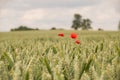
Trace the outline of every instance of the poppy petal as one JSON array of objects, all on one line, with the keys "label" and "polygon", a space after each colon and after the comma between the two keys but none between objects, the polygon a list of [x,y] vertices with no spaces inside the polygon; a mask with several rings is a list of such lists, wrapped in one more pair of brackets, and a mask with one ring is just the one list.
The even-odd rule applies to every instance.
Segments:
[{"label": "poppy petal", "polygon": [[77,34],[75,33],[71,33],[70,37],[73,39],[76,39],[77,38]]}]

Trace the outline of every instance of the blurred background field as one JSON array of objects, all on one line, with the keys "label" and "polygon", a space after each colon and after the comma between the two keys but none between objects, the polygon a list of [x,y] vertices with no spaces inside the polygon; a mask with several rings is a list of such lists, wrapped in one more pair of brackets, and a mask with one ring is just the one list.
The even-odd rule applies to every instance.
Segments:
[{"label": "blurred background field", "polygon": [[[120,80],[120,76],[119,78],[120,72],[120,32],[118,31],[86,31],[60,30],[39,30],[37,31],[24,31],[4,32],[0,32],[0,80]],[[74,32],[78,34],[78,40],[80,40],[81,44],[76,44],[74,40],[70,38],[70,33],[71,33]],[[60,37],[59,38],[58,33],[62,33],[60,32],[64,33],[65,37]]]},{"label": "blurred background field", "polygon": [[120,80],[120,5],[120,0],[0,0],[0,80]]},{"label": "blurred background field", "polygon": [[99,37],[97,38],[102,37],[102,38],[107,37],[107,38],[110,37],[114,37],[112,38],[117,37],[119,37],[120,33],[119,31],[90,31],[84,30],[86,31],[81,31],[67,30],[61,30],[63,31],[59,30],[41,30],[37,31],[22,31],[8,32],[0,32],[0,40],[9,39],[25,39],[23,38],[28,39],[33,38],[31,39],[40,38],[45,38],[52,37],[53,39],[57,37],[58,33],[62,33],[61,32],[65,34],[65,37],[69,38],[70,33],[73,32],[77,32],[75,33],[79,34],[79,38],[87,37],[91,38],[89,37],[93,38],[91,37]]}]

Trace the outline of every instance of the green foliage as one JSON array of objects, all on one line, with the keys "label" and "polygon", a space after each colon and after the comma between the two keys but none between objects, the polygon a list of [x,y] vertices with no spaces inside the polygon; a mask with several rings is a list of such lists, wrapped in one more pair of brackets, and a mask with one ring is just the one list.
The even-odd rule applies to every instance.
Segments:
[{"label": "green foliage", "polygon": [[49,30],[57,30],[55,29],[57,28],[53,27]]},{"label": "green foliage", "polygon": [[85,30],[91,29],[92,28],[91,25],[92,21],[89,19],[83,19],[82,25],[82,29]]},{"label": "green foliage", "polygon": [[81,27],[82,21],[82,16],[79,14],[75,14],[74,16],[75,20],[74,18],[72,28],[74,28],[76,30]]},{"label": "green foliage", "polygon": [[29,75],[30,77],[28,70],[25,75],[25,80],[29,80]]},{"label": "green foliage", "polygon": [[76,31],[78,28],[82,28],[84,30],[92,29],[91,25],[92,21],[89,19],[82,19],[82,16],[79,14],[74,14],[74,18],[72,26],[72,29],[73,27]]},{"label": "green foliage", "polygon": [[44,58],[45,65],[48,71],[51,76],[51,80],[54,80],[53,72],[52,72],[49,61],[47,57]]},{"label": "green foliage", "polygon": [[79,39],[81,42],[81,44],[75,44],[73,40],[69,38],[69,34],[73,31],[64,31],[65,35],[66,34],[64,38],[62,36],[62,38],[56,35],[62,31],[57,30],[53,31],[48,30],[50,31],[38,31],[34,32],[34,31],[13,32],[1,32],[0,35],[0,80],[119,80],[120,78],[120,35],[119,37],[120,32],[112,32],[100,31],[96,32],[90,31],[74,31],[79,34]]},{"label": "green foliage", "polygon": [[98,28],[98,31],[105,31],[101,28]]},{"label": "green foliage", "polygon": [[5,52],[4,51],[3,56],[5,61],[7,61],[8,65],[7,63],[8,67],[9,72],[10,71],[14,65],[14,63],[11,57],[10,58],[10,54],[8,54]]},{"label": "green foliage", "polygon": [[10,30],[13,31],[21,31],[34,30],[40,30],[38,28],[34,29],[33,28],[29,28],[26,26],[19,26],[18,28],[12,29]]}]

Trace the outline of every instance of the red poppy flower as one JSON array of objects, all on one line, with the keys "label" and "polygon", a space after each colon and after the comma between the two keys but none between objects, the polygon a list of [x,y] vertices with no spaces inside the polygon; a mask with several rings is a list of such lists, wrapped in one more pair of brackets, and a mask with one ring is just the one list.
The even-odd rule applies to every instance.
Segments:
[{"label": "red poppy flower", "polygon": [[78,40],[76,40],[75,43],[80,44],[80,41]]},{"label": "red poppy flower", "polygon": [[70,37],[73,39],[76,39],[77,38],[77,34],[75,33],[71,33]]},{"label": "red poppy flower", "polygon": [[59,33],[58,36],[64,37],[64,34],[63,33]]}]

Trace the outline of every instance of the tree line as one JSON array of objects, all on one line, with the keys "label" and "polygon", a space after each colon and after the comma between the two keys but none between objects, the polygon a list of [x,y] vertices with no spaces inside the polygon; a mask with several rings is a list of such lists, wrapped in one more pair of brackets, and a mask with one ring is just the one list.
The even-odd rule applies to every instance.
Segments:
[{"label": "tree line", "polygon": [[[73,19],[71,28],[75,29],[73,30],[78,30],[80,28],[83,30],[88,30],[93,28],[91,26],[92,22],[89,18],[83,19],[85,18],[81,18],[83,17],[79,14],[74,14],[74,21]],[[22,31],[35,30],[39,30],[37,27],[36,29],[30,28],[26,26],[20,25],[22,26],[20,26],[17,28],[11,29],[11,31]],[[120,22],[119,20],[118,29],[119,31],[120,29]],[[52,27],[51,30],[56,30],[56,28],[54,27]],[[100,28],[99,28],[98,30],[104,30]],[[64,29],[59,29],[62,30]]]},{"label": "tree line", "polygon": [[22,31],[35,30],[40,30],[38,28],[34,29],[33,28],[29,28],[26,26],[20,25],[22,26],[20,26],[17,28],[11,29],[11,31]]}]

